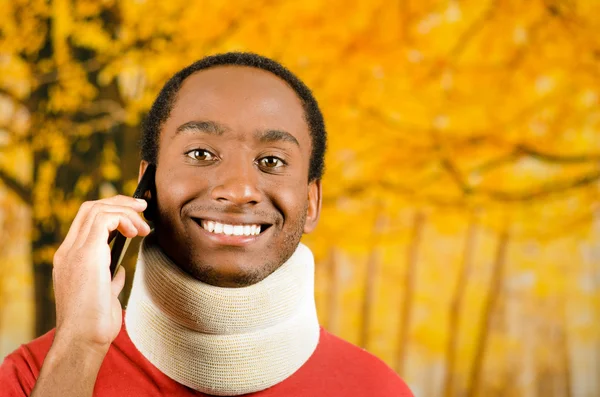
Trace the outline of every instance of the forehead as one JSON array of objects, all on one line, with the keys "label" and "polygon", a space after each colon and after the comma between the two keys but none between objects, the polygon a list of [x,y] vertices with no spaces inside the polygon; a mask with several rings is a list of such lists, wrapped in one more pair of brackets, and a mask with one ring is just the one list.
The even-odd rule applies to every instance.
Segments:
[{"label": "forehead", "polygon": [[262,129],[277,129],[286,131],[294,135],[301,145],[308,148],[310,146],[309,129],[302,104],[295,91],[284,81],[271,73],[257,68],[238,66],[220,66],[197,72],[186,79],[179,90],[169,117],[164,126],[167,133],[174,131],[178,126],[186,122],[198,120],[216,121],[235,131],[242,132],[251,132]]}]

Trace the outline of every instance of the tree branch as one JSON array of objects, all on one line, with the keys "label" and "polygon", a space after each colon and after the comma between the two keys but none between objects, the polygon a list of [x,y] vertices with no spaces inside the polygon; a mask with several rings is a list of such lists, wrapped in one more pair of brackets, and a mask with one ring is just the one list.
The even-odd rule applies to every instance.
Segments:
[{"label": "tree branch", "polygon": [[19,197],[25,204],[30,205],[32,204],[32,195],[31,188],[23,184],[17,180],[13,177],[7,174],[4,170],[0,169],[0,179],[4,184],[7,187]]},{"label": "tree branch", "polygon": [[543,27],[547,26],[547,21],[548,17],[546,14],[537,20],[532,24],[528,26],[527,32],[528,40],[528,45],[524,45],[518,46],[516,50],[509,59],[503,67],[509,70],[515,70],[523,60],[526,54],[530,51],[532,46],[538,45],[538,43],[534,41],[538,34],[539,30]]},{"label": "tree branch", "polygon": [[9,98],[14,101],[16,106],[14,107],[18,107],[19,105],[23,105],[22,100],[21,98],[20,98],[15,94],[5,89],[1,88],[0,89],[0,94],[1,96],[5,96]]},{"label": "tree branch", "polygon": [[482,174],[489,171],[501,166],[505,165],[513,161],[518,159],[520,157],[516,151],[511,152],[489,160],[468,171],[469,174],[475,173]]},{"label": "tree branch", "polygon": [[560,193],[569,190],[587,186],[600,180],[600,170],[598,170],[579,177],[572,180],[560,181],[543,185],[539,189],[526,192],[509,192],[490,190],[475,190],[476,193],[481,193],[495,200],[503,202],[525,202],[532,201],[539,198],[553,194]]},{"label": "tree branch", "polygon": [[[511,203],[518,202],[529,202],[540,199],[550,195],[564,192],[573,189],[583,188],[596,182],[600,181],[600,169],[573,179],[553,182],[545,184],[534,190],[522,192],[509,192],[498,190],[484,189],[476,188],[466,183],[462,190],[471,196],[482,195],[487,197],[497,202]],[[369,192],[374,189],[381,189],[442,207],[465,207],[466,201],[462,198],[457,199],[436,197],[429,195],[418,195],[422,188],[413,188],[394,183],[383,181],[373,183],[357,183],[349,186],[342,191],[340,195],[332,196],[326,196],[323,200],[325,205],[333,204],[338,197],[355,197]]]},{"label": "tree branch", "polygon": [[543,152],[532,148],[524,144],[518,144],[515,149],[515,154],[520,154],[529,156],[541,161],[551,163],[574,164],[593,162],[600,162],[600,153],[590,153],[575,155],[565,155]]},{"label": "tree branch", "polygon": [[468,173],[477,173],[481,174],[519,159],[520,157],[527,156],[546,163],[573,164],[589,163],[600,162],[600,154],[596,153],[592,153],[575,155],[565,155],[543,152],[532,148],[523,144],[518,144],[511,152],[489,160],[468,171]]},{"label": "tree branch", "polygon": [[425,74],[424,80],[429,80],[435,77],[443,68],[448,62],[448,61],[459,57],[469,43],[481,29],[485,27],[487,22],[491,19],[497,6],[497,0],[491,0],[485,11],[472,23],[469,26],[460,36],[446,57],[444,62],[435,63],[431,69]]},{"label": "tree branch", "polygon": [[467,195],[473,193],[473,188],[465,181],[460,172],[453,163],[448,157],[444,157],[441,161],[442,166],[445,169],[462,192]]},{"label": "tree branch", "polygon": [[6,145],[0,145],[0,148],[5,151],[17,146],[25,144],[30,145],[31,143],[32,135],[28,132],[21,134],[17,133],[9,128],[5,126],[0,128],[0,130],[3,130],[9,134],[10,140]]},{"label": "tree branch", "polygon": [[552,100],[560,98],[567,94],[567,90],[556,90],[553,94],[547,95],[531,103],[527,104],[511,117],[510,119],[502,121],[495,125],[471,131],[468,135],[465,131],[446,129],[445,133],[451,137],[453,135],[461,137],[467,135],[465,138],[455,139],[447,138],[450,145],[454,148],[462,148],[474,146],[486,143],[489,143],[499,147],[508,148],[514,148],[515,144],[499,137],[507,130],[514,128],[523,122],[528,120],[529,117],[535,114],[543,109],[544,105],[552,103]]},{"label": "tree branch", "polygon": [[[510,151],[516,147],[514,143],[501,138],[500,132],[513,128],[521,123],[540,110],[553,99],[565,94],[561,91],[551,95],[546,96],[529,104],[522,108],[509,119],[488,127],[470,130],[448,129],[444,129],[444,138],[448,146],[453,149],[467,148],[488,143],[500,148],[505,148]],[[431,132],[430,127],[395,120],[375,107],[360,108],[369,117],[376,120],[386,127],[404,133],[415,132],[421,134],[426,134]]]},{"label": "tree branch", "polygon": [[89,103],[88,105],[79,109],[80,112],[89,116],[93,116],[103,114],[108,114],[112,115],[117,119],[124,120],[126,116],[126,112],[124,108],[116,101],[111,99],[99,99]]},{"label": "tree branch", "polygon": [[485,11],[462,33],[452,49],[449,54],[447,58],[455,58],[459,56],[466,47],[467,45],[472,39],[486,24],[492,17],[497,6],[497,0],[492,0],[489,4]]}]

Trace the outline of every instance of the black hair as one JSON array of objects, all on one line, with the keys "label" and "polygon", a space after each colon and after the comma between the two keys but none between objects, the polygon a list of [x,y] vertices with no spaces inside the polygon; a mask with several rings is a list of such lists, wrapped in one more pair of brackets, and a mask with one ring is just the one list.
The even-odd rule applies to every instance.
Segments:
[{"label": "black hair", "polygon": [[143,124],[141,143],[141,159],[156,164],[158,155],[160,131],[164,122],[168,119],[176,98],[177,94],[186,78],[199,71],[218,66],[234,65],[252,67],[264,70],[271,73],[285,81],[296,93],[303,105],[306,121],[309,127],[312,144],[311,156],[309,166],[309,181],[321,179],[324,169],[324,157],[326,146],[326,132],[323,117],[317,102],[311,91],[301,80],[285,67],[273,60],[257,54],[245,52],[229,52],[205,57],[178,72],[167,81],[154,102]]}]

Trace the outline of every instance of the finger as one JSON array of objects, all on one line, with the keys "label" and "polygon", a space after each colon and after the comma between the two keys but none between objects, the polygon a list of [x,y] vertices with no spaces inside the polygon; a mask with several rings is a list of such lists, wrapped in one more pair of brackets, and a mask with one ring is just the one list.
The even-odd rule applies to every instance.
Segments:
[{"label": "finger", "polygon": [[141,212],[146,208],[147,204],[146,200],[141,199],[137,199],[129,196],[121,195],[118,195],[96,201],[99,203],[115,205],[128,206],[139,211],[136,212]]},{"label": "finger", "polygon": [[60,249],[70,249],[73,245],[78,236],[80,236],[82,232],[87,235],[89,231],[89,227],[86,226],[86,230],[81,230],[83,225],[85,224],[91,211],[99,204],[120,205],[118,206],[130,207],[137,212],[142,212],[147,206],[147,202],[143,200],[121,195],[117,195],[112,197],[96,201],[87,201],[82,204],[62,244]]},{"label": "finger", "polygon": [[127,214],[122,212],[99,212],[91,222],[90,230],[87,236],[81,234],[74,244],[75,247],[85,250],[89,247],[107,246],[107,243],[110,232],[117,230],[122,233],[125,237],[130,238],[134,237],[139,234],[137,229]]},{"label": "finger", "polygon": [[80,233],[81,226],[88,214],[94,203],[93,201],[85,201],[80,207],[73,221],[63,242],[55,255],[59,255],[61,251],[65,250],[68,251],[73,245]]},{"label": "finger", "polygon": [[89,212],[88,216],[85,223],[81,228],[79,234],[86,238],[88,235],[98,214],[103,213],[118,213],[125,214],[131,221],[137,231],[135,235],[146,235],[150,232],[150,228],[138,212],[130,207],[124,206],[113,205],[97,202]]},{"label": "finger", "polygon": [[126,272],[124,267],[120,265],[113,279],[111,282],[111,291],[113,296],[118,297],[118,296],[121,292],[124,286],[126,277]]}]

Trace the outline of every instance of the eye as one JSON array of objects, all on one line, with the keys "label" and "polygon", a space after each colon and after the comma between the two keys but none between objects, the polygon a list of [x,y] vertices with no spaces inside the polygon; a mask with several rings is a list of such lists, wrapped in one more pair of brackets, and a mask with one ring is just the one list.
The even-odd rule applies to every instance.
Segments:
[{"label": "eye", "polygon": [[281,159],[277,157],[273,156],[266,156],[268,157],[264,157],[259,160],[259,165],[265,168],[267,168],[272,169],[281,167],[285,165],[285,162]]},{"label": "eye", "polygon": [[216,159],[216,156],[214,155],[210,152],[206,150],[202,149],[195,149],[186,153],[187,156],[195,160],[200,161],[212,161]]}]

